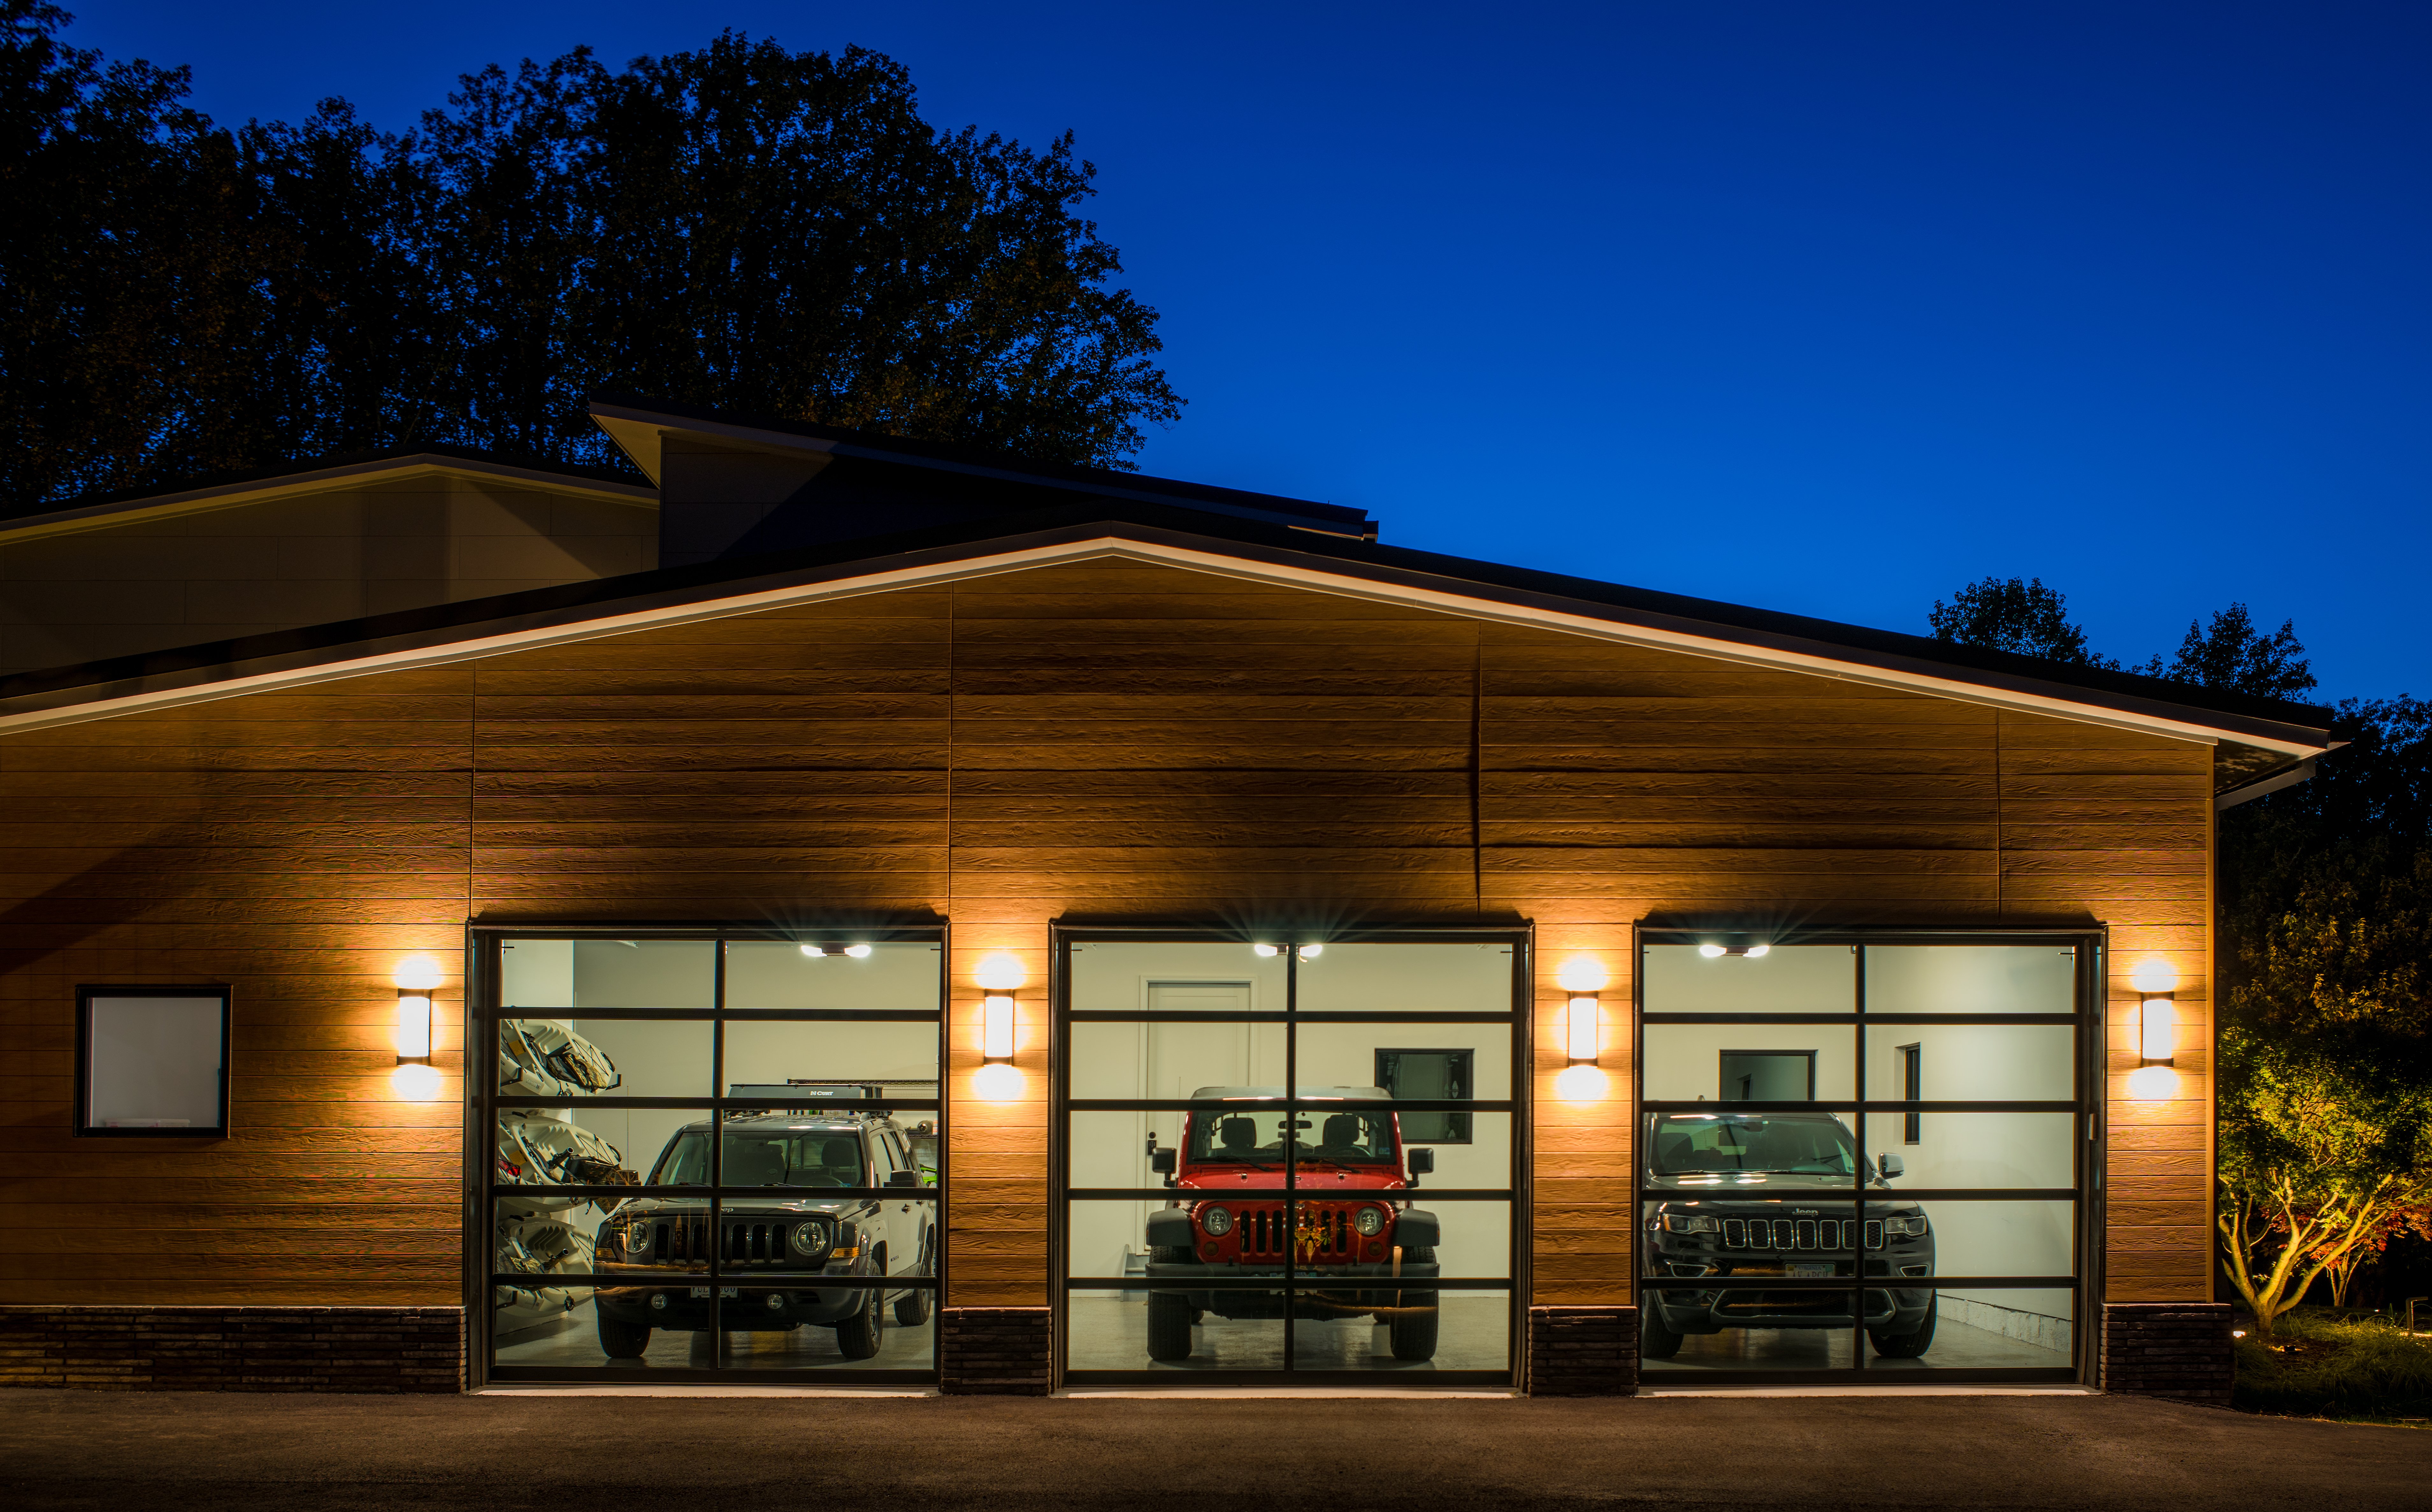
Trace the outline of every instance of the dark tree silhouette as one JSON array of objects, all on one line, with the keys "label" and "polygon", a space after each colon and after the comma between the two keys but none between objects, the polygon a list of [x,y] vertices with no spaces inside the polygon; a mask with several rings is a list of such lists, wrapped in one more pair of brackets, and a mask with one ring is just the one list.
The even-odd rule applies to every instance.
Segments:
[{"label": "dark tree silhouette", "polygon": [[1984,578],[1958,590],[1949,603],[1937,600],[1928,618],[1936,639],[2039,656],[2069,664],[2106,667],[2118,664],[2088,653],[2084,632],[2067,619],[2065,596],[2035,580]]}]

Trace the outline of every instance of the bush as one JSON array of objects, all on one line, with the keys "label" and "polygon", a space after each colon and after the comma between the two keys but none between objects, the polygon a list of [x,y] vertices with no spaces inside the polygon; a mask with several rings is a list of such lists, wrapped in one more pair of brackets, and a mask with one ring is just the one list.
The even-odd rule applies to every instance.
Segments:
[{"label": "bush", "polygon": [[2281,1317],[2270,1345],[2252,1334],[2235,1342],[2236,1379],[2233,1405],[2250,1411],[2331,1417],[2390,1419],[2432,1417],[2432,1343],[2408,1337],[2390,1318],[2344,1319],[2308,1308]]}]

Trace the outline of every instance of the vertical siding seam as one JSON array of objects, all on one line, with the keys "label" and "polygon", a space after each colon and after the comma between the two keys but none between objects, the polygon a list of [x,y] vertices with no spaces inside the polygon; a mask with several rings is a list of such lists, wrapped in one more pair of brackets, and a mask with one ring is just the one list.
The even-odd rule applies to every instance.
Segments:
[{"label": "vertical siding seam", "polygon": [[1995,774],[1995,841],[1996,922],[2007,922],[2004,891],[2006,864],[2005,811],[2006,766],[2001,736],[2006,715],[1996,710],[1994,735]]},{"label": "vertical siding seam", "polygon": [[944,911],[950,926],[954,916],[953,893],[954,870],[952,855],[956,824],[955,804],[955,774],[957,756],[956,717],[959,696],[956,645],[959,596],[959,586],[949,586],[948,656],[948,705],[946,763],[946,802],[943,864],[944,879]]},{"label": "vertical siding seam", "polygon": [[1473,916],[1483,916],[1482,891],[1482,629],[1473,624],[1473,676],[1469,763],[1469,790],[1473,859]]}]

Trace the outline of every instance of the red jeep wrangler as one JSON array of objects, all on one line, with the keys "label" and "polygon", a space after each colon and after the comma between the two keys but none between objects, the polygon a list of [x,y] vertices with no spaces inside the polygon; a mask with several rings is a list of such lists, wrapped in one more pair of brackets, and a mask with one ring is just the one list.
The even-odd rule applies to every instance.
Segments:
[{"label": "red jeep wrangler", "polygon": [[[1393,1095],[1376,1087],[1304,1087],[1288,1130],[1281,1087],[1207,1087],[1191,1096],[1228,1106],[1187,1113],[1179,1149],[1148,1145],[1152,1167],[1188,1195],[1148,1216],[1149,1278],[1175,1284],[1148,1295],[1148,1352],[1157,1361],[1185,1360],[1192,1351],[1192,1326],[1203,1313],[1236,1319],[1294,1317],[1332,1320],[1364,1314],[1389,1325],[1393,1356],[1403,1361],[1427,1361],[1436,1351],[1439,1324],[1436,1291],[1401,1290],[1399,1282],[1438,1278],[1439,1218],[1410,1206],[1405,1196],[1434,1164],[1431,1148],[1409,1151],[1407,1177],[1397,1116],[1384,1106],[1326,1108],[1330,1103],[1387,1103]],[[1291,1304],[1282,1291],[1193,1287],[1210,1278],[1283,1278],[1288,1257],[1296,1281],[1341,1282],[1341,1285],[1296,1291]],[[1289,1159],[1299,1194],[1289,1214],[1283,1195]]]}]

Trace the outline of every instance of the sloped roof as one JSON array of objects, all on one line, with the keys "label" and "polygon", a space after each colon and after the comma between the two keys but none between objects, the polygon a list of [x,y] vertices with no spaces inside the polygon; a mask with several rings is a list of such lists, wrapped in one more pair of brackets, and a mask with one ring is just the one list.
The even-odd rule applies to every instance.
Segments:
[{"label": "sloped roof", "polygon": [[[1147,560],[1221,575],[1410,604],[1727,660],[1851,680],[2247,749],[2233,766],[2254,773],[2318,754],[2331,745],[2327,709],[1733,604],[1385,545],[1340,528],[1360,511],[1089,469],[1045,467],[1019,473],[1005,458],[933,457],[939,466],[986,467],[1018,484],[1004,513],[940,526],[515,593],[0,678],[0,733],[571,640],[895,587],[946,583],[1037,566],[1107,558]],[[670,406],[624,405],[621,423],[671,431],[718,423],[720,436],[752,427],[690,419]],[[866,448],[899,459],[936,449],[798,426],[797,441]]]}]

